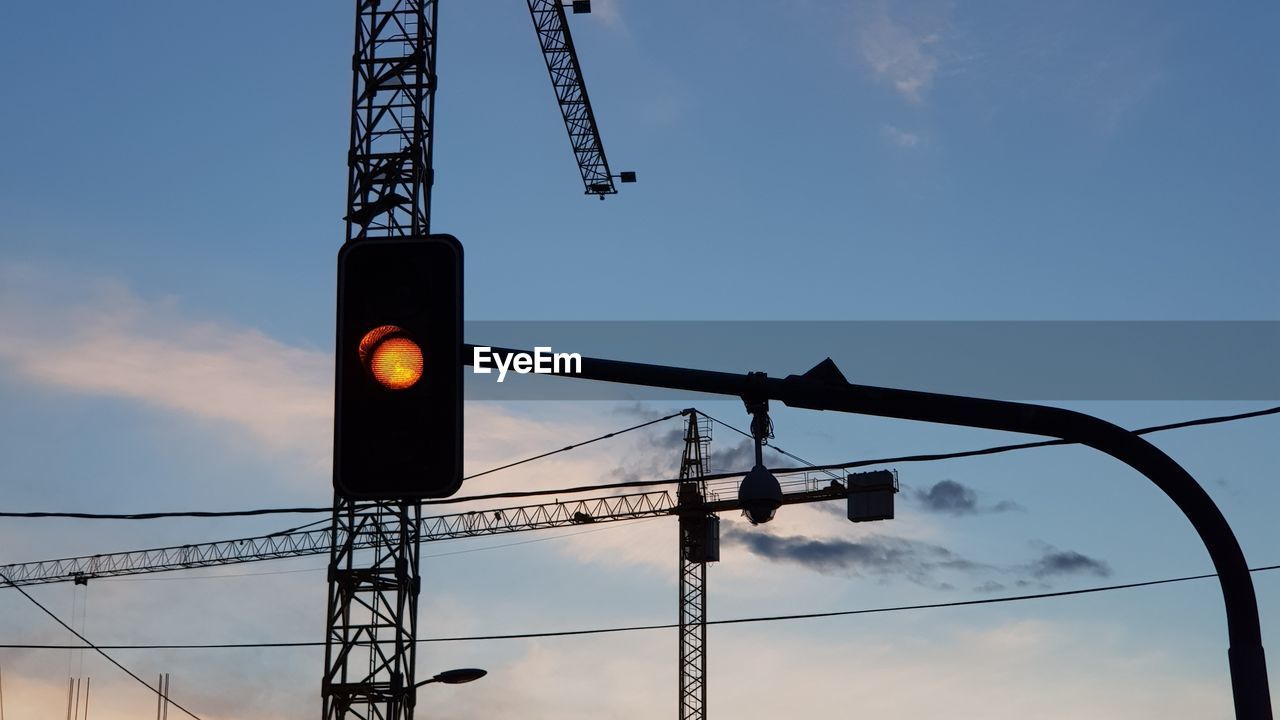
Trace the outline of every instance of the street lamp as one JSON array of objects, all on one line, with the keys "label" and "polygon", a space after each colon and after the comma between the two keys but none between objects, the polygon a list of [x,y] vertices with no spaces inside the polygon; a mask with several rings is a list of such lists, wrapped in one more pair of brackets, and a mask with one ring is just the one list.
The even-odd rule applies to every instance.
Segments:
[{"label": "street lamp", "polygon": [[487,671],[483,669],[473,668],[460,668],[441,672],[431,678],[416,684],[415,688],[431,683],[436,682],[448,684],[458,684],[467,683],[478,679],[486,675]]}]

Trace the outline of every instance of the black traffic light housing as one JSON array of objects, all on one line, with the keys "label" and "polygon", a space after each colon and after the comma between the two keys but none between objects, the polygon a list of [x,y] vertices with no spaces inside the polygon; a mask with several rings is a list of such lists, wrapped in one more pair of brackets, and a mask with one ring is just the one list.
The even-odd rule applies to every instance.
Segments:
[{"label": "black traffic light housing", "polygon": [[381,500],[437,498],[455,494],[462,482],[462,245],[449,234],[416,238],[372,239],[345,244],[338,254],[337,329],[334,454],[334,486],[337,493],[351,498]]}]

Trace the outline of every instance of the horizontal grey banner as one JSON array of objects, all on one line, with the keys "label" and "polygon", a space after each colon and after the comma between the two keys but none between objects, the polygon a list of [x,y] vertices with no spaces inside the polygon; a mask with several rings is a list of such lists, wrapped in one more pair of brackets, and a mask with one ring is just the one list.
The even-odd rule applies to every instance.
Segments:
[{"label": "horizontal grey banner", "polygon": [[[759,370],[776,377],[802,373],[829,356],[852,383],[1009,400],[1272,400],[1280,398],[1280,321],[801,321],[632,321],[626,322],[476,321],[466,323],[466,341],[471,344],[532,350],[535,346],[590,357],[740,373]],[[707,397],[679,391],[652,389],[509,371],[499,384],[498,373],[478,374],[464,369],[467,400],[678,400]]]}]

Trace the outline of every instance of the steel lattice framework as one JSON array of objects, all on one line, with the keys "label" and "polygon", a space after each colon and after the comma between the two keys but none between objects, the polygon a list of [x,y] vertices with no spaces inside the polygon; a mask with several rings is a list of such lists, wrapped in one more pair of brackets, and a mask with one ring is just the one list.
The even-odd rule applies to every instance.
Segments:
[{"label": "steel lattice framework", "polygon": [[[357,717],[363,720],[412,718],[415,698],[415,660],[419,546],[417,535],[419,505],[407,503],[374,505],[372,510],[348,502],[335,511],[331,559],[329,567],[328,632],[326,647],[326,671],[322,686],[325,718]],[[357,545],[356,538],[363,538],[364,551]]]},{"label": "steel lattice framework", "polygon": [[691,413],[687,422],[685,445],[680,471],[679,497],[679,600],[678,719],[683,720],[704,720],[707,695],[706,681],[706,575],[707,561],[719,558],[707,546],[715,532],[716,517],[706,511],[707,488],[704,479],[710,439],[710,425],[704,415]]},{"label": "steel lattice framework", "polygon": [[429,233],[436,54],[437,1],[433,0],[358,0],[353,72],[351,132],[348,162],[347,242],[369,238],[417,236]]},{"label": "steel lattice framework", "polygon": [[586,193],[603,197],[617,192],[605,155],[602,143],[568,25],[564,6],[561,0],[527,0],[539,42],[585,188]]},{"label": "steel lattice framework", "polygon": [[[200,568],[330,553],[333,549],[331,529],[301,530],[213,542],[2,565],[0,571],[13,585],[22,586]],[[595,523],[613,522],[679,514],[674,496],[667,490],[421,517],[416,524],[418,542],[430,542]],[[784,504],[844,499],[848,495],[845,487],[824,487],[810,478],[783,495]],[[383,540],[383,534],[362,531],[349,538],[353,549],[360,550],[377,547]],[[703,505],[708,513],[738,510],[737,502],[712,500]],[[370,514],[377,505],[358,508],[362,514]],[[722,494],[734,494],[731,485]]]},{"label": "steel lattice framework", "polygon": [[[303,530],[214,542],[5,565],[0,567],[0,573],[19,586],[197,568],[330,553],[333,547],[332,529]],[[578,525],[599,522],[612,522],[675,514],[675,501],[670,491],[652,491],[615,496],[422,517],[413,525],[415,542],[428,542]],[[341,542],[356,550],[375,548],[387,541],[387,536],[371,525]],[[376,514],[378,504],[352,508],[362,516]]]},{"label": "steel lattice framework", "polygon": [[[429,229],[438,5],[435,0],[357,0],[354,47],[346,231],[346,242],[428,235]],[[335,492],[330,554],[325,663],[322,689],[323,719],[410,720],[414,714],[417,598],[420,590],[418,539],[419,506],[412,502],[358,503]]]}]

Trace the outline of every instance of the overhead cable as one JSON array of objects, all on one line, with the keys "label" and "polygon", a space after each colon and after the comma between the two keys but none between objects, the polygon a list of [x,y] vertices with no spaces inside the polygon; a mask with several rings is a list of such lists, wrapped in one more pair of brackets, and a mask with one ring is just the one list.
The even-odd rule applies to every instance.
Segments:
[{"label": "overhead cable", "polygon": [[144,680],[105,652],[104,648],[109,647],[95,645],[29,594],[20,586],[14,583],[6,576],[0,573],[0,580],[17,590],[27,599],[56,622],[84,643],[79,646],[65,646],[76,649],[92,649],[132,678],[157,695],[195,720],[202,720],[193,713],[158,689],[151,686]]},{"label": "overhead cable", "polygon": [[[707,621],[706,625],[732,625],[874,614],[994,604],[1090,594],[1185,582],[1217,577],[1216,572],[1155,580],[1021,595],[956,601],[846,610],[758,616]],[[667,623],[558,631],[418,638],[415,642],[426,643],[487,641],[609,634],[627,632],[676,629],[678,624]],[[115,650],[289,648],[322,647],[325,642],[308,641],[298,642],[210,643],[106,645],[100,647]],[[62,650],[83,647],[63,644],[0,644],[2,649],[45,649]],[[1262,572],[1280,569],[1280,565],[1270,565],[1250,568],[1250,572]]]},{"label": "overhead cable", "polygon": [[[870,466],[947,460],[996,454],[1033,448],[1075,445],[1080,443],[1059,439],[988,447],[974,450],[889,457],[796,467],[768,468],[776,475],[795,474],[814,471],[841,470]],[[223,517],[302,513],[331,513],[333,506],[313,507],[269,508],[232,511],[192,511],[116,514],[57,512],[0,512],[0,517],[29,518],[54,518],[146,520],[160,518],[185,517]],[[618,482],[541,490],[492,493],[418,501],[423,505],[444,505],[486,500],[568,495],[604,490],[639,488],[679,484],[679,477],[654,480]],[[1142,435],[1177,429],[1223,423],[1271,415],[1280,414],[1280,405],[1257,411],[1198,419],[1132,430],[1133,434]],[[741,477],[746,474],[746,470],[703,475],[701,480],[710,481]]]}]

